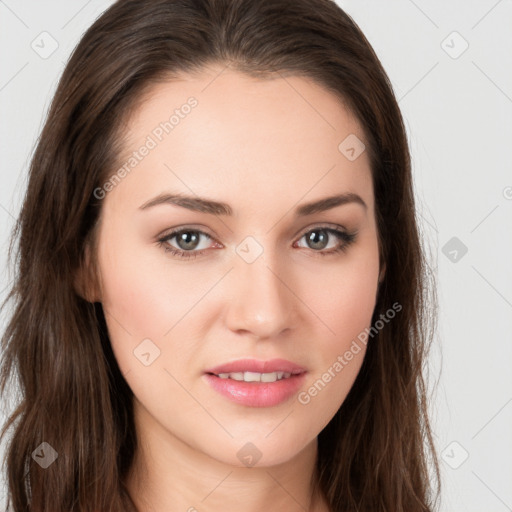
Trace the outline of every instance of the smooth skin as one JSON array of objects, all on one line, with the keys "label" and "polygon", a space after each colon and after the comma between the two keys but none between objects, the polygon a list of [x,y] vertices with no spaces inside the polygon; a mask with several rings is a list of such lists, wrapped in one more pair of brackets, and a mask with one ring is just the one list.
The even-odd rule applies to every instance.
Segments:
[{"label": "smooth skin", "polygon": [[[307,391],[344,354],[358,334],[371,325],[380,273],[373,190],[367,151],[351,162],[337,147],[350,133],[365,141],[361,125],[334,95],[307,78],[291,76],[257,80],[218,64],[175,80],[153,85],[128,121],[125,134],[126,155],[120,156],[119,162],[142,145],[157,126],[192,96],[199,102],[103,199],[97,250],[100,285],[89,297],[102,303],[115,357],[134,395],[135,421],[141,446],[127,483],[140,510],[156,512],[182,511],[321,512],[329,510],[322,496],[311,496],[318,435],[339,409],[359,372],[365,352],[364,347],[307,405],[299,402],[296,395],[274,407],[249,407],[234,403],[211,388],[204,379],[205,369],[240,358],[284,358],[303,366],[308,372],[302,391]],[[233,216],[197,212],[172,204],[161,204],[144,209],[139,207],[164,192],[184,194],[229,203]],[[367,206],[352,202],[301,218],[294,215],[297,206],[330,196],[349,192],[359,195]],[[182,259],[164,250],[165,246],[184,251],[191,248],[176,237],[161,244],[157,240],[177,228],[199,229],[196,258]],[[142,341],[148,339],[161,351],[158,357],[146,367],[134,354]],[[236,249],[248,236],[255,240],[263,252],[249,264]],[[250,441],[262,455],[254,467],[247,467],[236,454]],[[328,227],[358,234],[345,251],[331,252],[346,242],[321,229]],[[316,246],[305,234],[316,231]]]}]

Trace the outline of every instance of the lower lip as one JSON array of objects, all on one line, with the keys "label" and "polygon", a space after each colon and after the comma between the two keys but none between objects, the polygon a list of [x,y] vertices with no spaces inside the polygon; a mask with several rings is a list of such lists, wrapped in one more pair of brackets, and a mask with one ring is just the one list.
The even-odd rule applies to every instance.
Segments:
[{"label": "lower lip", "polygon": [[204,376],[211,387],[218,392],[233,401],[242,405],[253,407],[271,407],[283,403],[296,393],[300,388],[304,381],[307,372],[303,373],[273,382],[252,382],[238,381],[231,379],[223,379],[211,374],[205,374]]}]

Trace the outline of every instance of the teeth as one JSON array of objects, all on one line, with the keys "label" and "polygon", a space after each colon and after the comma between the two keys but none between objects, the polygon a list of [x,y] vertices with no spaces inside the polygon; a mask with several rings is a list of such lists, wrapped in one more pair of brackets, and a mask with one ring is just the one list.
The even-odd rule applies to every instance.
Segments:
[{"label": "teeth", "polygon": [[281,379],[290,377],[291,373],[279,371],[277,372],[267,373],[247,372],[222,373],[218,375],[219,378],[226,379],[228,378],[239,381],[252,382],[274,382]]}]

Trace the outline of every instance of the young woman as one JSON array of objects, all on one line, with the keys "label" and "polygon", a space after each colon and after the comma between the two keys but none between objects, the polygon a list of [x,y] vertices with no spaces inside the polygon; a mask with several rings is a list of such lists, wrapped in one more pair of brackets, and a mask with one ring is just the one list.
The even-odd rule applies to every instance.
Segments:
[{"label": "young woman", "polygon": [[5,464],[12,511],[310,511],[426,512],[434,510],[436,494],[430,481],[430,469],[439,482],[439,471],[428,418],[422,367],[433,332],[435,299],[417,229],[408,145],[401,115],[387,76],[368,42],[351,18],[330,0],[125,0],[114,3],[83,36],[62,76],[33,158],[25,200],[14,232],[16,279],[8,299],[15,307],[2,342],[1,390],[5,394],[9,380],[18,382],[22,398],[2,431],[12,431]]}]

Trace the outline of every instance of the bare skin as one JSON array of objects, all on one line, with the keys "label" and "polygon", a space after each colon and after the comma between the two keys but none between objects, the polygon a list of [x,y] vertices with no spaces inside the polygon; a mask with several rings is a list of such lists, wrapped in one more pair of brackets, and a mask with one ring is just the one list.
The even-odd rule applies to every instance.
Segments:
[{"label": "bare skin", "polygon": [[[134,394],[135,418],[140,447],[127,484],[140,510],[156,512],[172,511],[325,512],[329,510],[324,497],[312,494],[318,435],[340,407],[360,370],[365,351],[364,347],[333,377],[332,366],[370,322],[375,304],[380,269],[370,166],[367,151],[351,162],[337,146],[352,133],[364,142],[362,127],[336,97],[312,81],[298,77],[257,80],[221,66],[213,66],[197,74],[153,86],[127,124],[124,158],[142,146],[160,123],[193,96],[198,104],[117,184],[104,196],[98,236],[98,258],[100,285],[91,298],[102,302],[115,357]],[[204,379],[205,369],[240,358],[288,359],[308,370],[301,391],[310,401],[295,396],[272,407],[254,407],[238,404],[215,391]],[[165,191],[227,202],[234,213],[230,216],[197,212],[170,203],[139,208]],[[295,216],[297,206],[345,192],[356,194],[366,203],[351,202],[305,216]],[[186,250],[176,237],[159,244],[158,240],[176,228],[202,231],[194,258],[183,259],[163,249]],[[250,442],[260,453],[257,463],[250,467],[236,454]],[[143,340],[151,340],[145,352],[160,353],[148,366],[134,355]],[[262,253],[250,264],[236,249],[249,236],[249,254]],[[325,387],[314,395],[306,393],[327,372],[331,367],[331,377]],[[350,244],[327,231],[327,227],[357,234]],[[323,235],[325,248],[308,243],[307,232]],[[346,251],[332,252],[346,243]]]}]

